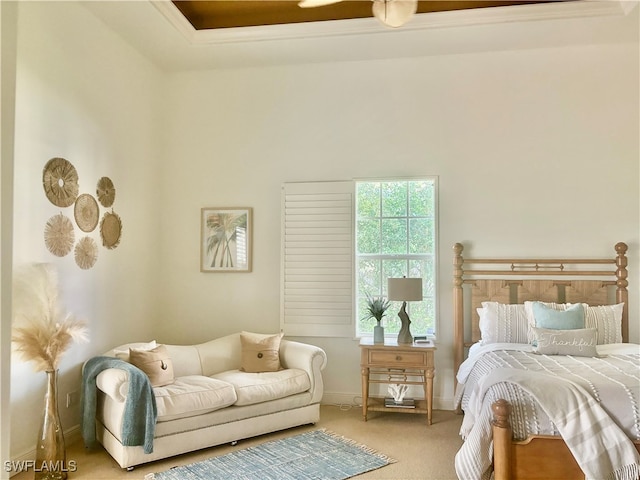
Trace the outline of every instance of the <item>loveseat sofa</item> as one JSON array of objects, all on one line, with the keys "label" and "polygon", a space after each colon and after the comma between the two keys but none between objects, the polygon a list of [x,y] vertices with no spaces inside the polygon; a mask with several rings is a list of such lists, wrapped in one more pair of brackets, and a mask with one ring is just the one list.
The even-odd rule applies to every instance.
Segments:
[{"label": "loveseat sofa", "polygon": [[[165,359],[160,362],[163,376],[170,370],[168,383],[151,387],[157,410],[157,420],[153,428],[152,439],[146,447],[137,442],[131,442],[126,437],[131,419],[125,418],[127,400],[136,370],[129,367],[129,353],[147,350],[158,350],[155,343],[135,343],[122,345],[93,360],[110,362],[94,374],[93,387],[87,387],[87,372],[90,361],[85,364],[84,392],[95,390],[95,438],[123,468],[131,469],[136,465],[192,451],[301,425],[316,423],[319,419],[319,407],[323,392],[322,370],[326,364],[326,352],[315,346],[278,338],[274,358],[269,358],[269,351],[263,342],[271,342],[275,337],[241,332],[191,346],[163,345]],[[279,362],[276,368],[269,367],[259,372],[262,359]],[[246,362],[258,362],[257,366]],[[136,417],[136,423],[144,421]]]}]

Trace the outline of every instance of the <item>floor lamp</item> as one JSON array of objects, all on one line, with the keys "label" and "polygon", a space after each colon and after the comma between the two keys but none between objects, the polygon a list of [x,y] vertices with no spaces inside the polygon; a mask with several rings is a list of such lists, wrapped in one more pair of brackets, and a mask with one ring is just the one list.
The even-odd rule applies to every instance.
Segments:
[{"label": "floor lamp", "polygon": [[397,340],[399,344],[409,344],[413,343],[413,337],[410,331],[410,318],[406,311],[407,301],[420,301],[423,299],[422,292],[422,278],[404,278],[388,278],[388,299],[391,301],[403,301],[402,306],[398,314],[401,321],[401,327]]}]

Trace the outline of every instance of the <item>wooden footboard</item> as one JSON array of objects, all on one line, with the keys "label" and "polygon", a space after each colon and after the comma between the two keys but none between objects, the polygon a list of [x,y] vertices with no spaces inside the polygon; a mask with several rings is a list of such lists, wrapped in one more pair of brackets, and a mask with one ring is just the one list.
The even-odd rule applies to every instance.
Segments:
[{"label": "wooden footboard", "polygon": [[[512,431],[509,421],[511,406],[507,400],[499,399],[492,406],[494,416],[493,425],[494,459],[494,480],[525,480],[542,479],[584,480],[584,475],[562,438],[551,436],[531,436],[523,441],[512,441]],[[635,448],[640,452],[640,441],[634,441]]]}]

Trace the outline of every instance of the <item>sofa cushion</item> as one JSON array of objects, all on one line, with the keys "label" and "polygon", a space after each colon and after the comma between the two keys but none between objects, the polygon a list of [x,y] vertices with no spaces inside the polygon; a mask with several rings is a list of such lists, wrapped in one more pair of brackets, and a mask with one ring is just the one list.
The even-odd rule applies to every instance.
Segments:
[{"label": "sofa cushion", "polygon": [[237,399],[235,405],[240,406],[245,405],[249,405],[281,398],[306,391],[310,389],[310,379],[305,371],[297,369],[285,369],[275,372],[250,373],[237,370],[233,370],[217,374],[211,377],[232,384],[235,388]]},{"label": "sofa cushion", "polygon": [[160,387],[154,387],[154,391],[157,405],[158,421],[165,421],[198,415],[220,409],[235,404],[237,397],[234,387],[228,383],[220,380],[198,375],[177,377],[172,384]]},{"label": "sofa cushion", "polygon": [[144,372],[149,378],[150,382],[153,387],[166,385],[174,382],[174,374],[173,363],[167,351],[166,346],[160,345],[150,350],[146,350],[133,348],[129,349],[129,362],[134,365]]},{"label": "sofa cushion", "polygon": [[153,340],[149,342],[138,342],[134,343],[126,344],[113,350],[113,354],[115,357],[127,362],[130,362],[129,353],[130,348],[134,348],[138,350],[151,350],[157,347],[157,343],[156,340]]},{"label": "sofa cushion", "polygon": [[278,371],[281,367],[279,356],[279,351],[282,334],[268,335],[245,332],[241,332],[240,336],[242,353],[240,370],[253,373]]}]

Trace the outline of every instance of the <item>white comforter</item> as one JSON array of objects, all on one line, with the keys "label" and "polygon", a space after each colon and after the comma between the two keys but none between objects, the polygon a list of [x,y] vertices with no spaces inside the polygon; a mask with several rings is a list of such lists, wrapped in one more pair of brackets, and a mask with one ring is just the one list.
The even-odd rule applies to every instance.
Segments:
[{"label": "white comforter", "polygon": [[[614,450],[621,455],[613,456],[607,453],[607,445],[590,440],[585,449],[582,445],[572,451],[588,478],[600,478],[604,468],[612,478],[637,478],[640,467],[638,455],[628,438],[640,440],[640,345],[632,344],[598,345],[599,358],[537,355],[533,353],[531,346],[518,344],[493,344],[472,347],[469,358],[462,365],[458,373],[459,386],[456,395],[456,406],[460,405],[465,412],[461,433],[466,442],[456,456],[456,468],[459,478],[466,480],[486,478],[491,474],[492,449],[490,405],[497,399],[504,398],[510,401],[513,408],[511,416],[514,438],[522,439],[531,434],[562,435],[571,449],[571,440],[578,437],[579,430],[589,428],[596,420],[608,431],[609,452]],[[603,456],[596,460],[579,457],[589,451],[602,451]],[[581,414],[575,419],[567,421],[572,410]],[[621,443],[621,447],[611,450],[611,442]],[[559,401],[557,392],[564,389],[563,400]],[[536,383],[539,376],[546,380]],[[557,411],[562,408],[566,410],[563,414]]]}]

